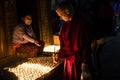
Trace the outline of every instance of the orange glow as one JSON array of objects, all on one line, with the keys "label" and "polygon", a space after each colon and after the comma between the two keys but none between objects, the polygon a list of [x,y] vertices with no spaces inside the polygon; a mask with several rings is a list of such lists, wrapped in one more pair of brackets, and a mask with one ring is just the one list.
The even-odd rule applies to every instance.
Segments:
[{"label": "orange glow", "polygon": [[18,78],[18,80],[34,80],[38,78],[39,78],[45,74],[50,72],[51,70],[55,68],[57,64],[54,64],[52,61],[52,57],[39,57],[35,58],[29,58],[28,61],[25,62],[16,66],[17,67],[7,67],[6,69],[10,70],[9,71],[14,73]]}]

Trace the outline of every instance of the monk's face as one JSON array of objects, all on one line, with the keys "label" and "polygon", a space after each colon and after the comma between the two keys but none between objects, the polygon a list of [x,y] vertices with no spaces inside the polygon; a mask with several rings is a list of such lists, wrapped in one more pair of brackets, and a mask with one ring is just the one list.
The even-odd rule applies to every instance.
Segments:
[{"label": "monk's face", "polygon": [[56,10],[57,15],[60,17],[60,20],[64,20],[65,22],[70,21],[71,21],[71,18],[66,15],[65,12],[64,12],[60,9],[59,8],[57,9]]},{"label": "monk's face", "polygon": [[32,17],[30,15],[26,15],[26,16],[22,18],[23,22],[27,25],[30,25],[32,22]]}]

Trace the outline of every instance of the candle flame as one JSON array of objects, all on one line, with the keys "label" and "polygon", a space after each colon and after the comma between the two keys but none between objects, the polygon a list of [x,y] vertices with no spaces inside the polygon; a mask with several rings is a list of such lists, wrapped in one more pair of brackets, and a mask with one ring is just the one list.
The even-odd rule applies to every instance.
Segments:
[{"label": "candle flame", "polygon": [[34,80],[41,77],[43,75],[50,72],[51,70],[55,68],[55,64],[52,63],[52,57],[47,57],[49,58],[45,57],[41,57],[39,58],[29,58],[28,61],[18,65],[14,67],[8,67],[8,69],[9,71],[14,73],[18,78],[18,80]]}]

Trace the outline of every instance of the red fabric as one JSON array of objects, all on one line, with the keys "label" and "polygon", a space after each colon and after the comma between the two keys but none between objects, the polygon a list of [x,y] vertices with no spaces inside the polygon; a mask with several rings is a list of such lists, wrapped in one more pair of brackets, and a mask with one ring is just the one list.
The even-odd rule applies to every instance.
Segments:
[{"label": "red fabric", "polygon": [[39,47],[32,43],[27,43],[25,44],[21,44],[20,47],[16,48],[16,52],[21,53],[28,54],[29,56],[28,57],[30,58],[38,56],[37,55],[38,49]]},{"label": "red fabric", "polygon": [[89,28],[86,23],[82,20],[78,19],[78,17],[74,17],[72,21],[70,22],[65,22],[62,28],[60,35],[60,53],[61,57],[65,58],[64,65],[64,80],[80,80],[81,67],[81,63],[83,62],[89,65],[90,64],[91,66],[91,56],[90,58],[91,53],[90,42],[91,41],[90,38],[89,33],[90,35],[89,30]]},{"label": "red fabric", "polygon": [[16,49],[16,48],[20,47],[20,44],[14,44],[13,42],[12,46],[12,50],[15,51]]}]

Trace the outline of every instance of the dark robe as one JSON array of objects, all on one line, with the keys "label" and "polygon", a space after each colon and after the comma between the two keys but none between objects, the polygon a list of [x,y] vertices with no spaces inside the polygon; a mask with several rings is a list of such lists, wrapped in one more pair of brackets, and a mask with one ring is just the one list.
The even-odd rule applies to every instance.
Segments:
[{"label": "dark robe", "polygon": [[81,70],[81,66],[82,62],[86,63],[86,65],[87,63],[90,71],[92,70],[91,50],[91,49],[90,45],[91,43],[90,36],[90,32],[87,22],[86,24],[84,20],[81,20],[81,18],[77,16],[73,16],[73,17],[72,21],[68,22],[65,22],[62,27],[62,29],[60,35],[60,55],[63,59],[64,57],[64,80],[80,80]]}]

